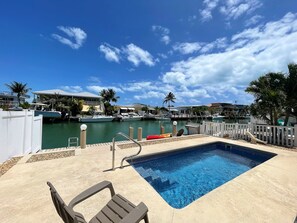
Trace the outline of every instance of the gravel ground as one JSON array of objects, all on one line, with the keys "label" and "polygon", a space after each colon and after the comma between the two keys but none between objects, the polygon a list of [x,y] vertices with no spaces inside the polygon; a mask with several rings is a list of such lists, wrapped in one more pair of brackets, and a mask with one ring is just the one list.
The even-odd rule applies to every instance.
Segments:
[{"label": "gravel ground", "polygon": [[0,164],[0,176],[4,175],[7,171],[15,165],[22,157],[14,157],[6,161],[2,164]]},{"label": "gravel ground", "polygon": [[30,163],[40,161],[56,159],[68,157],[73,156],[75,156],[75,151],[73,150],[69,150],[71,151],[67,151],[57,152],[49,153],[35,154],[30,157],[27,161],[26,163]]}]

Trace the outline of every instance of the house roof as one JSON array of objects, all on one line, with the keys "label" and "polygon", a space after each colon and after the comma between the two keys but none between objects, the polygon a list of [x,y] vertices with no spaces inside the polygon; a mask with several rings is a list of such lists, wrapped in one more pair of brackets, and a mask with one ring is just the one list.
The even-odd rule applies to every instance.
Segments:
[{"label": "house roof", "polygon": [[33,92],[33,94],[40,95],[55,95],[55,94],[63,96],[78,97],[92,98],[96,98],[100,99],[101,97],[95,94],[88,92],[75,92],[77,93],[72,92],[68,92],[58,89],[51,89],[53,90],[49,90],[37,91]]}]

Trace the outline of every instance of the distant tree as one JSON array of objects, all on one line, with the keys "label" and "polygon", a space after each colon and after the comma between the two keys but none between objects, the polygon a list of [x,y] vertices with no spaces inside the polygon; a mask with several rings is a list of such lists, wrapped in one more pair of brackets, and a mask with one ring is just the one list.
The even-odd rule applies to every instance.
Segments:
[{"label": "distant tree", "polygon": [[211,113],[209,109],[211,108],[207,106],[200,106],[198,107],[194,107],[192,111],[193,111],[193,113],[202,117],[207,115],[207,114]]},{"label": "distant tree", "polygon": [[147,106],[143,106],[141,109],[141,111],[148,112],[148,110],[149,110]]},{"label": "distant tree", "polygon": [[6,84],[6,85],[12,92],[17,94],[18,104],[19,106],[20,104],[20,99],[22,96],[25,97],[30,97],[26,94],[32,89],[27,87],[27,84],[24,84],[20,82],[13,81],[12,83],[8,84]]},{"label": "distant tree", "polygon": [[88,114],[93,115],[95,114],[96,110],[95,106],[90,106],[88,109]]},{"label": "distant tree", "polygon": [[104,105],[104,111],[107,116],[108,113],[112,113],[113,109],[113,108],[110,103],[111,102],[117,102],[117,101],[119,98],[119,96],[116,96],[116,92],[112,89],[103,89],[100,93],[100,95],[102,99],[101,99]]},{"label": "distant tree", "polygon": [[271,125],[277,125],[277,120],[282,112],[283,110],[283,106],[286,100],[285,88],[286,82],[286,77],[281,73],[269,73],[260,77],[256,80],[252,81],[246,89],[245,91],[252,94],[255,98],[254,103],[251,104],[251,114],[257,117],[260,117],[269,121]]},{"label": "distant tree", "polygon": [[30,108],[30,104],[27,102],[23,102],[25,103],[20,104],[20,108],[21,107],[24,109],[29,109]]},{"label": "distant tree", "polygon": [[73,99],[71,102],[70,109],[72,116],[77,116],[75,115],[80,114],[83,108],[83,105],[84,101],[82,100]]},{"label": "distant tree", "polygon": [[169,92],[164,99],[163,104],[166,103],[164,104],[168,104],[168,108],[172,107],[170,106],[170,102],[175,103],[176,97],[175,99],[175,95],[171,92]]}]

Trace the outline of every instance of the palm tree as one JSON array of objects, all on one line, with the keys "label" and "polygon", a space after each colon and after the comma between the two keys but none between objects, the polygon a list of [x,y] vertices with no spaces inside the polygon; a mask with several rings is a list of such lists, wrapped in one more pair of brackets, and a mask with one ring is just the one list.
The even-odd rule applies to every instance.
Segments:
[{"label": "palm tree", "polygon": [[[286,78],[283,73],[269,73],[260,77],[256,80],[252,81],[245,91],[252,94],[255,98],[254,102],[251,106],[251,113],[256,116],[269,120],[271,125],[277,125],[277,120],[282,111],[284,105],[286,100],[285,88]],[[266,116],[269,115],[269,118]]]},{"label": "palm tree", "polygon": [[170,102],[175,103],[174,99],[175,100],[176,100],[175,95],[171,92],[167,93],[169,94],[164,98],[163,104],[166,103],[164,104],[168,104],[168,108],[170,109]]},{"label": "palm tree", "polygon": [[117,101],[119,98],[119,96],[116,96],[116,92],[112,89],[104,89],[100,92],[100,96],[102,97],[101,101],[102,100],[104,104],[104,111],[106,115],[108,113],[108,109],[111,105],[110,106],[110,102],[117,102]]},{"label": "palm tree", "polygon": [[289,73],[287,77],[286,78],[285,91],[286,95],[285,112],[285,118],[284,125],[286,126],[288,122],[289,118],[290,115],[297,111],[297,64],[289,64],[288,67]]},{"label": "palm tree", "polygon": [[20,100],[21,96],[25,97],[29,97],[28,96],[27,94],[29,90],[31,90],[31,88],[27,88],[27,84],[22,84],[24,83],[14,81],[10,84],[6,84],[6,85],[12,92],[17,94],[18,104],[19,106],[20,104]]}]

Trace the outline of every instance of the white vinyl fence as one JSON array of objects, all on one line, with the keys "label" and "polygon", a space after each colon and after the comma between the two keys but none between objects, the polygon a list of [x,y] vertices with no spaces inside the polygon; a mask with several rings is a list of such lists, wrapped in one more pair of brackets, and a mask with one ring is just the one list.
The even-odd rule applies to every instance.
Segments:
[{"label": "white vinyl fence", "polygon": [[234,139],[241,139],[248,140],[249,138],[246,132],[248,131],[254,135],[258,139],[265,141],[269,144],[290,147],[297,147],[297,125],[293,126],[295,127],[281,126],[259,125],[253,124],[223,123],[203,122],[200,128],[200,133],[203,134],[215,136],[220,137],[226,137]]},{"label": "white vinyl fence", "polygon": [[41,149],[42,143],[42,116],[34,117],[34,111],[30,111],[26,110],[22,111],[0,111],[0,163],[14,156],[18,156],[23,155],[30,153],[34,153]]}]

